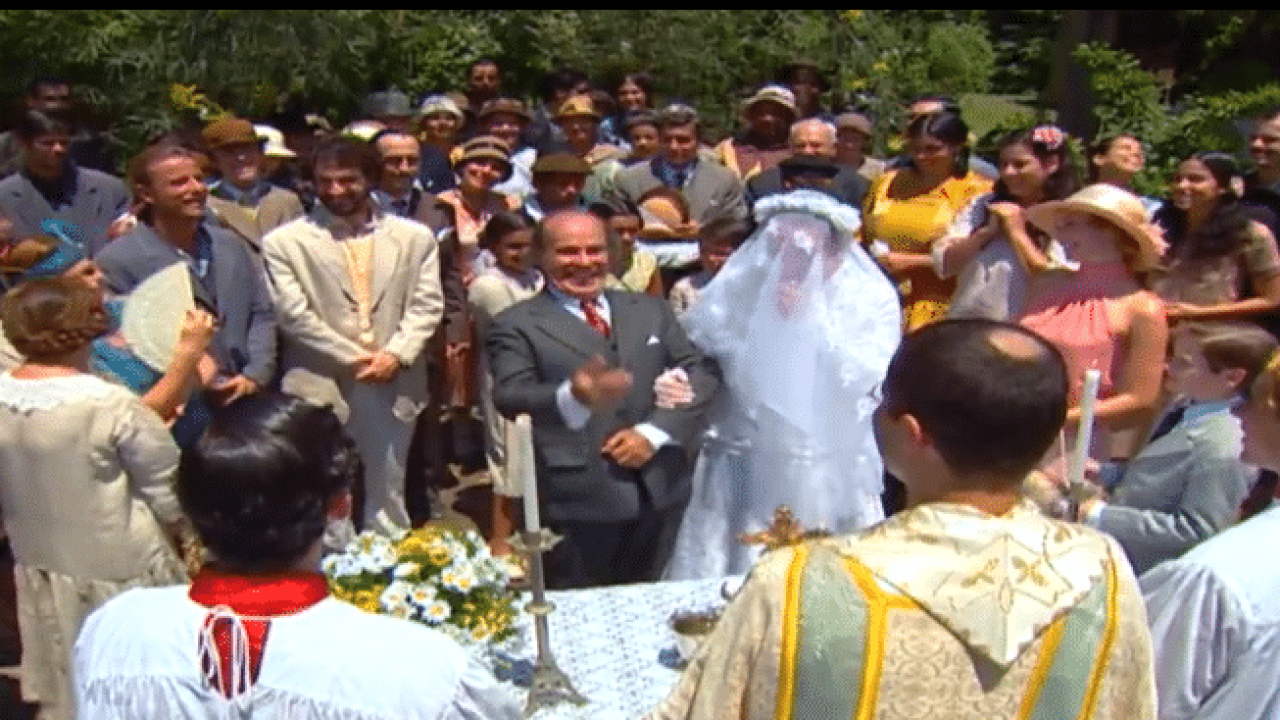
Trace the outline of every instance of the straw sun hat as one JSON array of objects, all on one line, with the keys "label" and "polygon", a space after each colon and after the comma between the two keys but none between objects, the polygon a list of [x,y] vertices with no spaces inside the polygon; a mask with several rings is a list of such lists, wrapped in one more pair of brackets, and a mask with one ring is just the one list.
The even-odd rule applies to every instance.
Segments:
[{"label": "straw sun hat", "polygon": [[1149,221],[1141,201],[1134,195],[1120,188],[1106,184],[1095,184],[1081,190],[1063,200],[1043,203],[1026,209],[1025,214],[1029,221],[1050,235],[1054,232],[1056,218],[1061,211],[1070,210],[1085,213],[1108,221],[1123,232],[1136,246],[1137,254],[1132,267],[1137,271],[1150,270],[1158,266],[1167,246],[1160,229]]}]

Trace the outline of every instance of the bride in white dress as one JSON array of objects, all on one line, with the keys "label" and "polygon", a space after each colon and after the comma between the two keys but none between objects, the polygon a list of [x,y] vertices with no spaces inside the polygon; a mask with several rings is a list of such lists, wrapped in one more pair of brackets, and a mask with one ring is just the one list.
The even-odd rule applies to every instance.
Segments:
[{"label": "bride in white dress", "polygon": [[746,573],[761,549],[740,544],[736,535],[767,529],[777,506],[789,505],[804,529],[848,533],[881,521],[882,464],[873,438],[872,415],[878,401],[878,387],[901,337],[901,311],[896,288],[857,243],[858,211],[818,192],[801,190],[760,200],[755,211],[759,228],[731,257],[690,310],[685,322],[691,340],[720,363],[726,383],[714,409],[695,471],[693,493],[665,576],[669,579],[707,578]]}]

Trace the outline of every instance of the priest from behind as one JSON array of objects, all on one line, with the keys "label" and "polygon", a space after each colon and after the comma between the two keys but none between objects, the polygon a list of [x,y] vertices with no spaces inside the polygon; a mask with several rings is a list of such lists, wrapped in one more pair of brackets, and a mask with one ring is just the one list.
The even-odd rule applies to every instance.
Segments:
[{"label": "priest from behind", "polygon": [[984,320],[951,320],[927,326],[906,337],[890,363],[874,422],[886,468],[906,484],[908,509],[863,533],[808,542],[763,557],[669,696],[650,718],[746,718],[873,717],[892,720],[1027,718],[1152,719],[1156,716],[1151,642],[1135,577],[1119,545],[1094,529],[1044,518],[1020,494],[1020,481],[1037,464],[1057,437],[1066,415],[1067,378],[1063,358],[1053,346],[1023,328]]}]

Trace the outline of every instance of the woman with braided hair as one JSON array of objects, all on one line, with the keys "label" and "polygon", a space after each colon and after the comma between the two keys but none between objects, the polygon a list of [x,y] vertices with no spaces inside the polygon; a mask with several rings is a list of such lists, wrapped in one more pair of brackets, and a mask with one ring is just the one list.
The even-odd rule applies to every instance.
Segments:
[{"label": "woman with braided hair", "polygon": [[[71,239],[63,226],[55,223],[44,229],[49,233],[6,242],[0,232],[0,277],[9,289],[35,279],[57,277],[68,279],[88,288],[104,299],[103,306],[109,321],[109,330],[92,342],[89,368],[102,378],[130,389],[141,397],[143,403],[167,422],[178,418],[193,390],[204,379],[201,374],[215,371],[205,353],[215,330],[213,317],[208,313],[198,309],[189,311],[179,331],[172,358],[163,373],[151,368],[133,354],[118,329],[122,303],[121,298],[107,298],[103,274],[96,264],[86,256],[82,247]],[[0,336],[0,369],[10,369],[22,363],[23,357]]]},{"label": "woman with braided hair", "polygon": [[187,574],[174,546],[183,519],[170,483],[179,453],[166,425],[128,389],[102,380],[89,371],[92,342],[110,327],[100,292],[73,278],[55,277],[27,281],[10,290],[0,303],[0,317],[8,340],[25,359],[19,366],[0,375],[0,508],[16,561],[19,621],[22,644],[21,681],[24,700],[42,704],[48,717],[73,717],[70,669],[71,649],[83,618],[107,599],[130,587],[182,582]]}]

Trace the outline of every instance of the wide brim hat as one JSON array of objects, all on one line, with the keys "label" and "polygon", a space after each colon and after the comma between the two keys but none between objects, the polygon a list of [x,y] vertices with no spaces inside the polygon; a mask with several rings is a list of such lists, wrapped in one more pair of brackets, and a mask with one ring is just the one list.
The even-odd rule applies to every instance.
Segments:
[{"label": "wide brim hat", "polygon": [[782,176],[819,175],[828,179],[836,177],[841,168],[834,161],[823,157],[800,155],[794,155],[780,161],[778,165]]},{"label": "wide brim hat", "polygon": [[769,102],[781,106],[791,114],[793,120],[798,117],[799,112],[795,102],[795,97],[791,90],[779,85],[766,85],[742,103],[742,112],[744,116],[753,107],[762,103]]},{"label": "wide brim hat", "polygon": [[499,182],[505,181],[512,175],[512,166],[510,158],[510,149],[507,143],[497,137],[485,135],[472,138],[454,150],[456,154],[452,159],[452,167],[456,171],[469,162],[485,159],[498,160],[504,164],[505,172]]},{"label": "wide brim hat", "polygon": [[498,97],[484,103],[477,112],[477,120],[481,121],[490,116],[498,114],[509,114],[519,117],[525,123],[531,122],[533,118],[522,101],[512,98]]},{"label": "wide brim hat", "polygon": [[575,95],[568,98],[560,107],[555,116],[556,122],[572,117],[589,117],[598,120],[602,117],[596,109],[593,102],[589,96],[583,95]]},{"label": "wide brim hat", "polygon": [[425,98],[418,110],[416,117],[420,118],[439,113],[446,113],[455,117],[460,125],[466,122],[466,116],[462,109],[453,99],[446,95],[438,94]]},{"label": "wide brim hat", "polygon": [[852,129],[868,137],[872,135],[873,130],[871,121],[866,115],[856,112],[847,112],[841,114],[836,117],[836,125],[837,129]]},{"label": "wide brim hat", "polygon": [[1028,221],[1052,236],[1058,215],[1066,210],[1086,213],[1109,221],[1131,239],[1136,246],[1137,252],[1133,265],[1135,271],[1151,270],[1158,266],[1164,253],[1168,246],[1159,227],[1149,221],[1145,208],[1140,200],[1130,192],[1109,184],[1097,184],[1089,186],[1062,200],[1043,203],[1027,208],[1024,212]]}]

